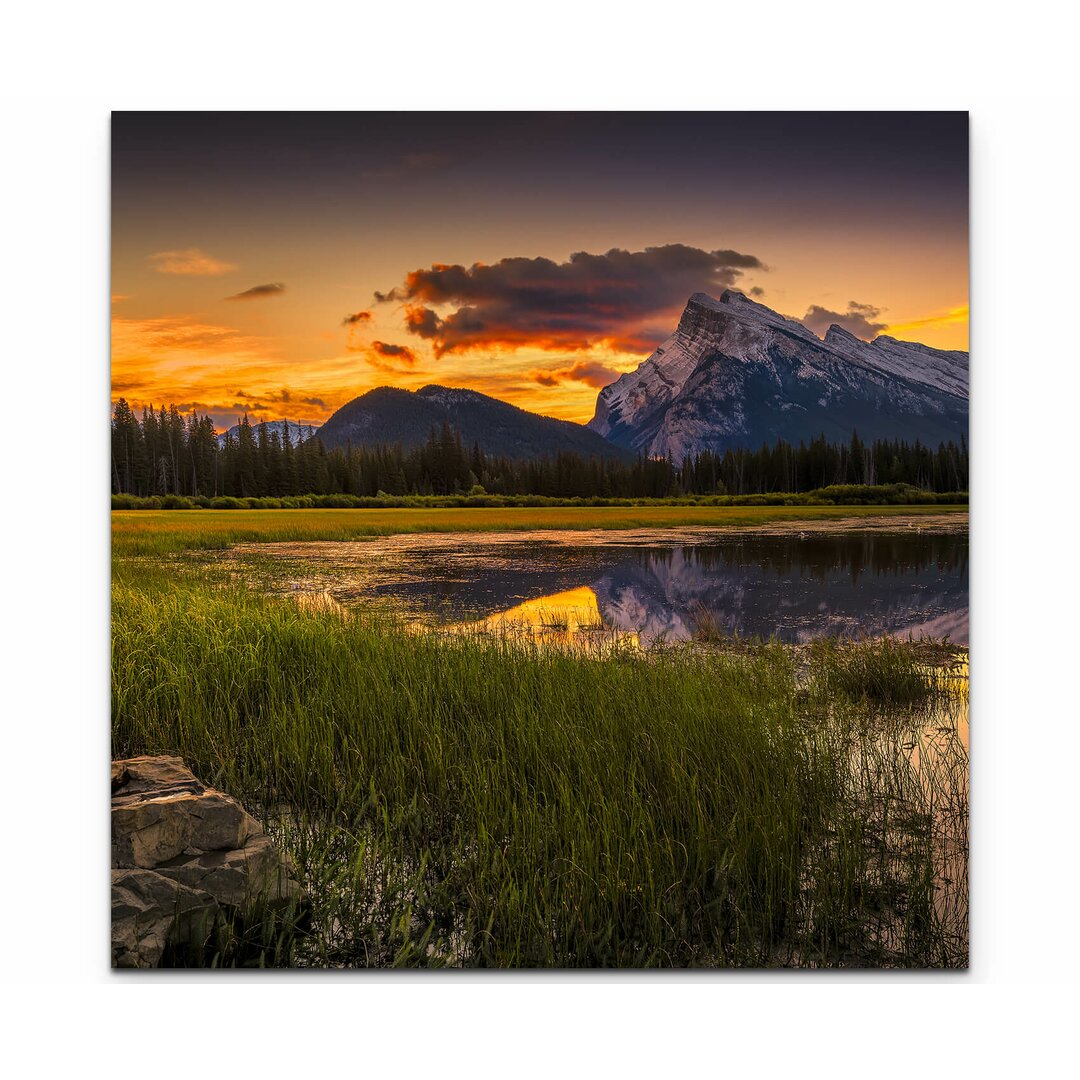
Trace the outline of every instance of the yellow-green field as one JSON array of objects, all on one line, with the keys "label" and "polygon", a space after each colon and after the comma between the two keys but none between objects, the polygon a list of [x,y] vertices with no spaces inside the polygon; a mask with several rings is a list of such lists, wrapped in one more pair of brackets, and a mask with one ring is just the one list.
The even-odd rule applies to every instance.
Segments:
[{"label": "yellow-green field", "polygon": [[343,541],[371,536],[421,532],[617,529],[704,526],[744,527],[796,521],[815,521],[873,517],[920,517],[948,513],[967,514],[966,505],[889,506],[713,506],[705,507],[660,505],[632,507],[444,508],[149,511],[115,511],[111,514],[114,555],[153,555],[188,549],[225,547],[233,543],[324,540]]}]

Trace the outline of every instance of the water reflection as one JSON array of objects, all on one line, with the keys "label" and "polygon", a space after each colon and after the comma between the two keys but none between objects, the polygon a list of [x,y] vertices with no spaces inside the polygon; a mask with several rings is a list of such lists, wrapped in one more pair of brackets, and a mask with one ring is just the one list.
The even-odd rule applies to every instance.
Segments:
[{"label": "water reflection", "polygon": [[826,634],[850,637],[886,634],[944,637],[964,645],[968,631],[967,550],[965,537],[904,538],[863,536],[798,539],[769,539],[638,552],[636,559],[617,562],[593,584],[603,617],[610,625],[637,630],[645,640],[687,640],[704,619],[712,631],[801,642]]},{"label": "water reflection", "polygon": [[595,591],[587,585],[577,588],[529,600],[476,621],[467,620],[452,629],[528,639],[547,645],[579,647],[593,645],[602,648],[615,642],[637,646],[640,642],[638,632],[613,629],[600,612]]},{"label": "water reflection", "polygon": [[511,627],[551,640],[603,631],[644,644],[690,640],[704,621],[715,632],[804,642],[820,635],[946,637],[960,645],[968,640],[968,549],[966,532],[798,533],[753,536],[698,529],[689,539],[628,533],[558,533],[401,536],[361,542],[252,545],[247,551],[286,559],[294,576],[346,604],[381,598],[425,620],[490,628]]}]

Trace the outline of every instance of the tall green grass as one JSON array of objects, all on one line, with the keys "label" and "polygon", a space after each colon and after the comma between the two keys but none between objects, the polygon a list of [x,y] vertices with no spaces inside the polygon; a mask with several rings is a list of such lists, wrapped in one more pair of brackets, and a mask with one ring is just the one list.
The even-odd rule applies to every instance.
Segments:
[{"label": "tall green grass", "polygon": [[859,701],[866,701],[887,705],[908,705],[926,700],[935,690],[935,682],[930,679],[915,650],[901,641],[887,637],[860,642],[825,639],[815,642],[812,647],[813,655],[824,688],[829,692]]},{"label": "tall green grass", "polygon": [[799,673],[790,650],[770,645],[741,656],[619,652],[595,659],[494,639],[454,639],[413,632],[371,614],[313,610],[150,565],[119,564],[113,585],[113,755],[176,752],[201,776],[246,801],[295,859],[313,901],[310,933],[291,945],[294,961],[314,965],[620,966],[837,965],[966,965],[966,908],[940,905],[938,805],[967,808],[962,749],[950,744],[948,769],[913,768],[905,720],[875,720],[861,699],[835,693],[828,664]]}]

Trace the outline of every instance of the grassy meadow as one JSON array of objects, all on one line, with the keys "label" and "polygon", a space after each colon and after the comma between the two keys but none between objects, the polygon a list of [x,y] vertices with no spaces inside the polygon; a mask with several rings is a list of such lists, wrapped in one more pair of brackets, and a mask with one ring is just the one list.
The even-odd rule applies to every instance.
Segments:
[{"label": "grassy meadow", "polygon": [[597,657],[492,638],[409,632],[377,610],[305,607],[233,584],[213,565],[188,563],[176,553],[255,540],[349,539],[390,532],[740,524],[888,513],[891,507],[583,508],[472,510],[114,512],[113,655],[113,756],[176,752],[200,776],[242,799],[293,859],[312,902],[302,928],[210,942],[197,962],[355,966],[624,967],[827,966],[966,966],[966,748],[947,720],[955,711],[954,691],[903,643],[819,644],[801,651],[778,645],[618,650]]}]

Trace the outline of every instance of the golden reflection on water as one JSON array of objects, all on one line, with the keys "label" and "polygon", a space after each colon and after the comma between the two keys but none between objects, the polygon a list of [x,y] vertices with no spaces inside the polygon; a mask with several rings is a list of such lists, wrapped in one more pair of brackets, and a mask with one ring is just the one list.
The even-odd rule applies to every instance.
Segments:
[{"label": "golden reflection on water", "polygon": [[520,604],[482,619],[458,623],[447,628],[454,632],[490,634],[535,641],[542,644],[579,649],[602,643],[609,645],[616,642],[636,648],[642,647],[638,632],[613,629],[605,625],[599,609],[597,595],[590,586],[576,588],[524,601]]},{"label": "golden reflection on water", "polygon": [[[947,664],[924,668],[927,675],[939,690],[944,691],[944,699],[932,713],[932,719],[926,728],[926,735],[932,739],[935,734],[952,734],[959,740],[965,752],[969,749],[969,656],[966,649]],[[913,762],[918,765],[917,751]]]},{"label": "golden reflection on water", "polygon": [[967,700],[969,692],[969,657],[967,651],[962,651],[947,665],[936,667],[930,667],[926,669],[927,673],[939,688],[951,696]]}]

